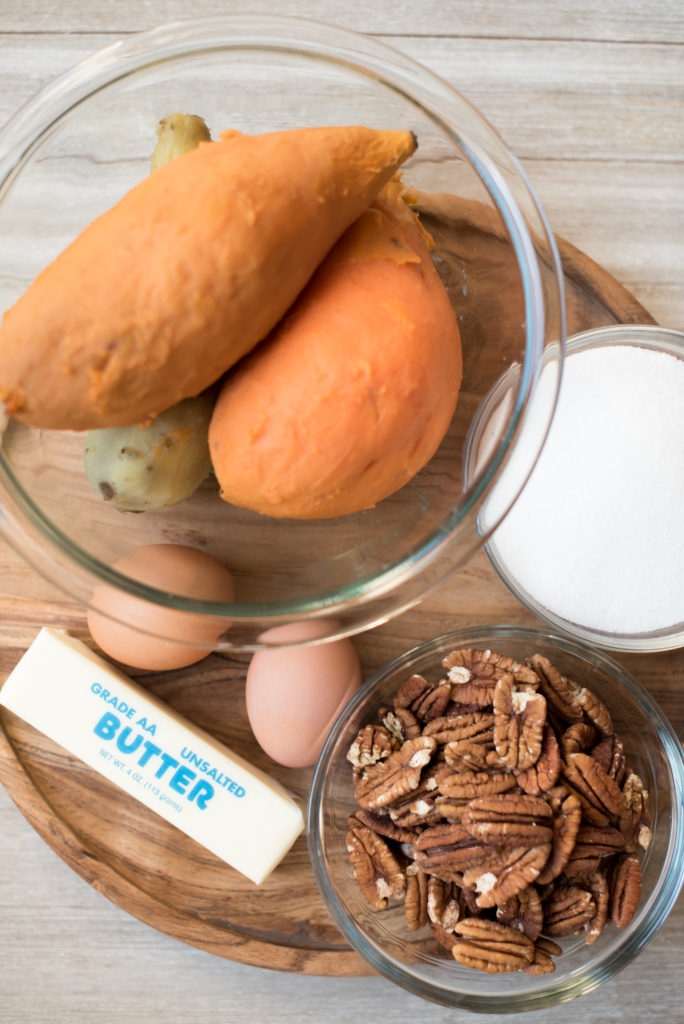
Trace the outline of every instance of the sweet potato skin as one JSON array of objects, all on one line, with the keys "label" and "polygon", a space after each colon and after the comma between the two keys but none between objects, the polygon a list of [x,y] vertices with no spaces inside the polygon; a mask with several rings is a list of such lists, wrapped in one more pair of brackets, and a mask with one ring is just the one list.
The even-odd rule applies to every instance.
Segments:
[{"label": "sweet potato skin", "polygon": [[34,426],[59,429],[83,429],[144,423],[179,400],[199,393],[264,337],[290,306],[328,250],[416,146],[412,134],[351,126],[295,130],[255,136],[226,133],[218,143],[205,143],[155,171],[94,222],[41,274],[5,316],[0,331],[0,395],[11,415]]},{"label": "sweet potato skin", "polygon": [[267,339],[225,378],[210,424],[210,453],[224,500],[276,517],[325,518],[366,509],[400,488],[431,458],[444,436],[455,410],[462,373],[461,347],[457,319],[430,256],[423,232],[393,182],[338,242],[289,313]]}]

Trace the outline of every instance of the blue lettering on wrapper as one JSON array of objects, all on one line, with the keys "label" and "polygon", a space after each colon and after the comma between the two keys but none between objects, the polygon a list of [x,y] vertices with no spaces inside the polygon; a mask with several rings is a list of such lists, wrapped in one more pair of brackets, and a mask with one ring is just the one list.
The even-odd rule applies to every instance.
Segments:
[{"label": "blue lettering on wrapper", "polygon": [[181,752],[181,757],[190,761],[190,763],[204,772],[208,771],[210,767],[208,761],[204,760],[197,754],[184,746]]},{"label": "blue lettering on wrapper", "polygon": [[161,753],[161,748],[152,743],[148,740],[145,740],[144,745],[144,751],[138,760],[138,765],[143,766],[154,756]]},{"label": "blue lettering on wrapper", "polygon": [[156,733],[156,724],[147,722],[147,718],[144,716],[135,723],[139,726],[138,727],[149,733],[153,735]]},{"label": "blue lettering on wrapper", "polygon": [[209,762],[187,747],[184,746],[181,751],[181,757],[187,760],[205,774],[214,780],[216,785],[225,789],[232,793],[238,798],[245,797],[246,790],[210,764]]},{"label": "blue lettering on wrapper", "polygon": [[188,795],[188,800],[191,802],[195,801],[197,805],[201,810],[206,809],[207,803],[214,795],[214,789],[212,785],[205,780],[201,779],[195,785]]},{"label": "blue lettering on wrapper", "polygon": [[135,714],[135,709],[127,704],[124,700],[119,698],[108,690],[98,683],[93,683],[90,688],[92,692],[101,697],[105,702],[114,706],[121,715],[129,719],[133,718]]},{"label": "blue lettering on wrapper", "polygon": [[187,766],[181,765],[177,769],[169,782],[170,787],[180,793],[185,795],[187,784],[191,781],[196,778],[196,773],[191,770]]},{"label": "blue lettering on wrapper", "polygon": [[121,724],[119,719],[111,713],[107,712],[102,717],[94,729],[95,734],[104,739],[112,739]]},{"label": "blue lettering on wrapper", "polygon": [[178,760],[168,753],[162,753],[160,756],[161,761],[160,765],[155,773],[155,778],[161,779],[164,775],[169,767],[178,767],[179,763]]},{"label": "blue lettering on wrapper", "polygon": [[[185,796],[189,803],[194,802],[200,810],[204,810],[215,794],[214,786],[204,779],[197,779],[197,773],[186,765],[180,765],[178,759],[138,733],[133,735],[131,727],[127,726],[117,735],[122,724],[121,720],[111,712],[106,712],[94,726],[95,734],[105,740],[116,740],[116,746],[123,754],[133,753],[143,747],[136,764],[143,767],[158,756],[159,763],[152,766],[156,768],[154,775],[156,779],[162,779],[170,769],[175,769],[168,781],[168,785],[177,792]],[[238,786],[235,792],[236,797],[244,795],[244,789]],[[187,792],[187,786],[193,782],[193,787]]]},{"label": "blue lettering on wrapper", "polygon": [[119,735],[117,738],[117,748],[123,753],[132,753],[139,747],[143,739],[142,735],[138,734],[134,736],[132,741],[128,745],[126,741],[131,732],[131,727],[127,726]]}]

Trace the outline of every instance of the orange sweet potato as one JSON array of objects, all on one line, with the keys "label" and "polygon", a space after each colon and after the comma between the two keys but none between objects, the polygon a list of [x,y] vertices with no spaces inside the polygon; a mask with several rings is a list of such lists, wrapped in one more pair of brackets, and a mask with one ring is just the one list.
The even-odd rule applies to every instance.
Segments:
[{"label": "orange sweet potato", "polygon": [[205,143],[155,171],[94,222],[41,274],[5,316],[0,331],[0,395],[12,415],[30,424],[47,428],[82,429],[143,423],[181,399],[199,393],[263,338],[284,314],[335,241],[369,203],[415,147],[413,134],[354,127],[302,129],[256,136],[226,133],[220,142]]},{"label": "orange sweet potato", "polygon": [[365,509],[402,487],[432,457],[447,429],[456,405],[462,371],[460,336],[455,314],[429,254],[426,237],[402,195],[400,183],[392,182],[341,238],[283,320],[265,341],[225,378],[210,424],[210,454],[224,500],[276,517],[325,518]]}]

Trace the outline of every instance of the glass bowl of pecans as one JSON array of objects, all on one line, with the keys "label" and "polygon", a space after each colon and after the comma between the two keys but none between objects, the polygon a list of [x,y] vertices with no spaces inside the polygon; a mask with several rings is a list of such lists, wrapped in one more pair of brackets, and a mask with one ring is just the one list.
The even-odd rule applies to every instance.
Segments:
[{"label": "glass bowl of pecans", "polygon": [[373,968],[415,994],[445,1005],[481,1012],[512,1012],[554,1005],[589,991],[630,963],[665,920],[684,880],[684,752],[667,719],[638,681],[608,656],[572,640],[531,628],[488,626],[449,633],[411,649],[375,674],[338,717],[317,765],[309,805],[309,845],[314,874],[325,903],[346,939]]}]

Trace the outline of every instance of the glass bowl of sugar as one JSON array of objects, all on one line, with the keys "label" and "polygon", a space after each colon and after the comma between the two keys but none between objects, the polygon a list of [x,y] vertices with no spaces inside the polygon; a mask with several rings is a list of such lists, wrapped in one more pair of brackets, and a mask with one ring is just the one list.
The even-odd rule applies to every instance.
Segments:
[{"label": "glass bowl of sugar", "polygon": [[[684,333],[655,326],[613,325],[573,335],[568,342],[558,405],[545,447],[517,503],[486,544],[488,556],[504,583],[535,616],[574,637],[612,650],[652,652],[684,647]],[[483,418],[470,447],[473,454],[484,441],[487,424],[506,397],[506,384],[501,382],[484,405]],[[480,517],[483,530],[503,495],[495,493]]]}]

